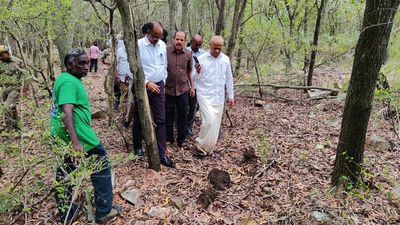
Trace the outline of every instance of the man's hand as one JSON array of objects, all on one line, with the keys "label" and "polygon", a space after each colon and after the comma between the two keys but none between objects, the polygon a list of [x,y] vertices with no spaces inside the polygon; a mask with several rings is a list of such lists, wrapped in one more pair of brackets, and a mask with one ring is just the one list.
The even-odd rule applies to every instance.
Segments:
[{"label": "man's hand", "polygon": [[131,79],[127,73],[125,76],[125,81],[123,82],[128,83],[129,83],[130,78]]},{"label": "man's hand", "polygon": [[200,64],[196,64],[195,67],[197,73],[200,74],[201,72],[201,65]]},{"label": "man's hand", "polygon": [[228,107],[232,108],[233,107],[235,102],[234,103],[234,99],[228,99],[227,103]]},{"label": "man's hand", "polygon": [[160,93],[160,87],[154,83],[150,81],[148,81],[146,85],[147,90],[152,91],[150,92],[158,93],[156,94]]},{"label": "man's hand", "polygon": [[84,149],[81,143],[78,141],[79,142],[72,143],[72,147],[73,145],[74,150],[78,151],[82,151],[83,153]]},{"label": "man's hand", "polygon": [[195,91],[193,87],[191,87],[190,90],[190,96],[193,97],[195,96]]},{"label": "man's hand", "polygon": [[76,156],[72,156],[71,159],[74,165],[78,165],[82,162],[83,158],[84,153],[85,155],[84,149],[81,143],[79,141],[77,142],[72,143],[72,146],[76,152],[77,151],[79,152],[74,154],[78,154]]}]

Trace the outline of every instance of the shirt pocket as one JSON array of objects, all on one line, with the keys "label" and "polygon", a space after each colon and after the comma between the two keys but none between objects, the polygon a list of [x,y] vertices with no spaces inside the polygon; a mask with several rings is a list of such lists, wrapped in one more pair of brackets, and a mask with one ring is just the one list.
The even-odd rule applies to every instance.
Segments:
[{"label": "shirt pocket", "polygon": [[166,65],[167,62],[164,54],[162,53],[158,53],[160,54],[156,54],[156,63],[159,65]]}]

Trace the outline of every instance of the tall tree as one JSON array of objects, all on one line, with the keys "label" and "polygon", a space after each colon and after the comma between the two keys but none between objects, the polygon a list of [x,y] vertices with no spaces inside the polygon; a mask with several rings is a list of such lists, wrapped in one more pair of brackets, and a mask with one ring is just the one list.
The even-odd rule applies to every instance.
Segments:
[{"label": "tall tree", "polygon": [[247,2],[247,0],[236,0],[235,3],[233,19],[232,23],[231,34],[228,43],[227,52],[227,56],[231,58],[233,52],[235,48],[237,37],[237,36],[239,32],[240,25],[243,17]]},{"label": "tall tree", "polygon": [[[168,0],[169,8],[169,32],[173,34],[177,29],[176,19],[177,7],[177,0]],[[169,35],[170,37],[172,36],[170,35]]]},{"label": "tall tree", "polygon": [[355,55],[349,87],[344,109],[340,135],[332,178],[333,185],[338,186],[351,182],[357,184],[361,175],[363,164],[364,147],[367,128],[372,106],[374,91],[379,72],[382,65],[388,44],[395,14],[400,2],[400,0],[367,0],[363,20],[362,27],[356,47]]},{"label": "tall tree", "polygon": [[216,0],[216,4],[218,9],[218,17],[216,26],[215,31],[215,35],[221,35],[223,30],[224,30],[225,24],[225,11],[226,1],[224,0]]},{"label": "tall tree", "polygon": [[153,125],[147,93],[145,86],[145,82],[143,69],[139,61],[139,55],[137,42],[140,32],[140,28],[138,25],[137,21],[132,12],[129,4],[129,0],[114,0],[121,15],[122,24],[124,33],[124,39],[130,67],[134,70],[133,81],[134,79],[134,90],[139,112],[140,121],[142,126],[144,139],[147,148],[149,168],[160,171],[160,160]]},{"label": "tall tree", "polygon": [[181,0],[182,9],[181,12],[182,16],[181,17],[181,25],[180,30],[187,32],[188,32],[189,22],[189,0]]},{"label": "tall tree", "polygon": [[321,0],[321,3],[319,7],[318,6],[318,10],[316,22],[314,33],[313,43],[312,45],[310,61],[307,79],[307,86],[312,86],[312,79],[314,68],[316,57],[318,45],[319,36],[320,32],[321,23],[325,6],[326,4],[326,0]]}]

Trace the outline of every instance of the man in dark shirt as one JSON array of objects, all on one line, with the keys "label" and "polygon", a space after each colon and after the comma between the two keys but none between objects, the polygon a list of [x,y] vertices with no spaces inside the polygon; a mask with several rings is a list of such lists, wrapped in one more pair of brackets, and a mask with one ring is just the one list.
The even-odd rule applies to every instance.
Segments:
[{"label": "man in dark shirt", "polygon": [[[172,46],[167,47],[167,68],[168,76],[167,76],[165,92],[166,96],[166,121],[167,141],[174,144],[173,127],[175,120],[175,116],[177,114],[178,117],[177,122],[177,128],[178,132],[177,143],[180,148],[185,141],[187,132],[187,119],[189,100],[189,95],[194,97],[194,89],[193,80],[191,75],[192,67],[192,53],[185,48],[185,32],[179,31],[175,33]],[[175,114],[175,108],[178,113]]]}]

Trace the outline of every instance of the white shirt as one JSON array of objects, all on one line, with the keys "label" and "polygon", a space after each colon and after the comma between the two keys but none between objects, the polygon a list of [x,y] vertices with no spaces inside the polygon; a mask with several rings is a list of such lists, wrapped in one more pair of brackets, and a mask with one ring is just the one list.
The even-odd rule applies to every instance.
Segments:
[{"label": "white shirt", "polygon": [[128,75],[132,80],[133,76],[131,72],[128,60],[126,49],[123,40],[118,40],[117,49],[117,69],[118,75],[121,81],[121,82],[125,82],[125,76]]},{"label": "white shirt", "polygon": [[231,64],[229,59],[226,55],[222,53],[216,58],[211,55],[210,52],[206,52],[198,58],[201,66],[201,74],[195,73],[194,78],[197,82],[197,99],[199,103],[214,105],[219,105],[224,104],[225,98],[225,88],[226,86],[227,94],[229,99],[234,99],[233,78],[231,68]]},{"label": "white shirt", "polygon": [[165,43],[161,40],[154,46],[149,40],[146,35],[145,37],[138,40],[138,47],[140,56],[140,60],[142,65],[145,77],[145,82],[152,81],[150,82],[156,83],[161,81],[165,81],[167,77],[167,60],[166,47]]},{"label": "white shirt", "polygon": [[[204,53],[207,53],[205,52],[207,51],[201,48],[196,52],[193,51],[190,46],[186,48],[188,51],[192,52],[192,57],[194,56],[198,58],[200,58],[198,57]],[[194,59],[193,57],[192,70],[192,77],[194,77],[196,73],[195,64],[196,64]],[[194,81],[194,86],[196,90],[197,88],[197,83],[195,79]]]}]

